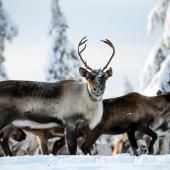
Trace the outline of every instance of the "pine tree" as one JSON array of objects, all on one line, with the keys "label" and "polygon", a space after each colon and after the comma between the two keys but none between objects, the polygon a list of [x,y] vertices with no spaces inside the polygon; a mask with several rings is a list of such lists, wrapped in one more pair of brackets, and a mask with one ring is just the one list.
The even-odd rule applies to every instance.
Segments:
[{"label": "pine tree", "polygon": [[9,42],[16,36],[18,32],[16,26],[10,18],[10,17],[6,11],[4,10],[2,1],[0,0],[0,81],[3,80],[8,79],[4,65],[5,58],[4,55],[5,45],[6,41],[10,41]]},{"label": "pine tree", "polygon": [[52,9],[51,7],[52,13],[52,17],[50,25],[50,29],[49,33],[51,38],[51,47],[50,52],[46,66],[46,80],[49,81],[53,81],[67,79],[80,79],[80,74],[79,76],[78,68],[80,67],[80,63],[75,51],[71,45],[68,41],[66,33],[68,26],[62,12],[61,12],[59,4],[59,0],[52,0]]},{"label": "pine tree", "polygon": [[148,31],[151,32],[155,29],[156,25],[159,24],[163,27],[163,34],[160,38],[156,45],[153,47],[143,70],[143,72],[141,76],[141,89],[145,89],[151,82],[155,75],[156,74],[160,71],[161,67],[161,66],[168,56],[170,52],[170,30],[169,26],[170,8],[170,0],[156,0],[155,2],[155,6],[150,13],[148,19]]}]

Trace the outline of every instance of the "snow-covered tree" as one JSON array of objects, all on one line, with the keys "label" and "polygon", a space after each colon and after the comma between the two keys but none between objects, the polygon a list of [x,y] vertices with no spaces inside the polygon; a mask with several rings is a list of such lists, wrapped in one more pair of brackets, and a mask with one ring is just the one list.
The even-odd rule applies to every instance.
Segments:
[{"label": "snow-covered tree", "polygon": [[80,79],[80,75],[79,74],[78,69],[80,66],[79,58],[77,57],[76,53],[71,44],[68,40],[67,38],[66,31],[68,27],[68,26],[62,12],[61,12],[59,4],[59,0],[52,0],[51,10],[52,12],[52,16],[50,25],[50,29],[49,33],[51,38],[50,51],[50,52],[46,66],[46,80],[49,81],[53,81],[67,79]]},{"label": "snow-covered tree", "polygon": [[[152,50],[149,56],[145,66],[144,69],[141,79],[141,89],[143,94],[148,95],[152,95],[150,96],[156,95],[157,91],[160,90],[164,92],[170,92],[170,86],[168,82],[169,82],[170,78],[170,0],[155,0],[155,6],[151,12],[149,16],[148,25],[148,29],[149,31],[153,31],[158,23],[163,29],[163,33],[160,38],[156,45]],[[162,141],[161,144],[162,142],[161,148],[165,148],[164,152],[169,154],[169,138],[170,134],[168,131],[164,131],[162,136],[162,133],[158,133],[158,138]],[[158,144],[159,147],[159,140],[157,140]],[[158,150],[160,149],[158,146]],[[169,124],[168,120],[167,123]]]},{"label": "snow-covered tree", "polygon": [[162,65],[169,55],[170,53],[170,24],[169,26],[170,20],[170,0],[155,0],[155,6],[151,11],[148,18],[148,31],[150,32],[154,30],[157,24],[161,24],[159,25],[162,26],[163,30],[163,34],[160,38],[155,47],[153,47],[143,70],[141,78],[141,88],[142,90],[146,88],[147,88],[148,84],[150,84],[155,75],[160,71]]},{"label": "snow-covered tree", "polygon": [[5,58],[4,55],[5,45],[6,41],[11,41],[17,34],[17,29],[15,24],[14,23],[11,19],[7,12],[4,10],[2,0],[0,0],[0,81],[3,80],[7,79],[8,77],[6,73],[6,71],[4,65]]},{"label": "snow-covered tree", "polygon": [[149,14],[148,19],[148,23],[147,28],[149,32],[151,32],[156,29],[156,25],[159,24],[162,26],[164,26],[165,20],[167,14],[167,10],[169,5],[169,0],[153,0],[155,1],[155,5]]},{"label": "snow-covered tree", "polygon": [[156,93],[159,89],[160,90],[164,92],[170,91],[170,85],[168,83],[170,80],[170,55],[168,56],[167,56],[166,60],[162,63],[161,68],[156,74],[148,85],[143,91],[143,94],[149,95],[153,96],[151,95],[156,95]]}]

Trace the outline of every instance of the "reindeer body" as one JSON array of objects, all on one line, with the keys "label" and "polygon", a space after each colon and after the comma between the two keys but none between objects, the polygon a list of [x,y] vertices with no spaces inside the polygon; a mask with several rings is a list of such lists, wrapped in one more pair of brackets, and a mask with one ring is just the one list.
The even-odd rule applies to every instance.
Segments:
[{"label": "reindeer body", "polygon": [[170,102],[166,99],[164,95],[150,97],[141,95],[141,94],[133,92],[121,97],[111,99],[107,99],[103,100],[104,110],[107,114],[103,115],[102,123],[107,122],[105,126],[106,131],[107,129],[109,130],[111,126],[114,127],[119,126],[122,122],[122,125],[127,122],[131,123],[135,123],[144,120],[149,122],[153,120],[155,117],[160,116],[165,116],[165,113],[169,113],[170,109]]}]

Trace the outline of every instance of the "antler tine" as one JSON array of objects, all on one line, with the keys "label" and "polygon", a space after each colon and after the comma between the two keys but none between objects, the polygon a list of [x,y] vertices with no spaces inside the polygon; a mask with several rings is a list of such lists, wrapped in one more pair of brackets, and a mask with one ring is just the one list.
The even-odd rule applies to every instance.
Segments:
[{"label": "antler tine", "polygon": [[109,60],[102,70],[105,70],[107,68],[111,61],[115,53],[115,49],[111,41],[107,39],[103,40],[100,40],[110,46],[113,50],[112,54]]},{"label": "antler tine", "polygon": [[[81,60],[87,69],[92,70],[92,68],[90,68],[87,64],[85,60],[84,61],[81,55],[81,54],[86,48],[86,44],[85,43],[89,40],[85,38],[88,38],[86,37],[85,37],[81,39],[78,45],[78,53],[80,57]],[[84,43],[84,47],[80,50],[80,45],[81,47]]]}]

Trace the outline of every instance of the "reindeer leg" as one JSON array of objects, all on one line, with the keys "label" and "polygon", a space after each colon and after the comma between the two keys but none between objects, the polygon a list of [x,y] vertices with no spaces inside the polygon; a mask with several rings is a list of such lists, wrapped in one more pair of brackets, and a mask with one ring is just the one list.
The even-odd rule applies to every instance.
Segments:
[{"label": "reindeer leg", "polygon": [[152,154],[154,150],[153,147],[154,144],[157,139],[157,134],[152,130],[148,127],[143,127],[142,131],[143,129],[143,133],[144,132],[151,137],[152,137],[152,139],[149,146],[148,151],[149,149],[149,154]]},{"label": "reindeer leg", "polygon": [[[13,154],[10,149],[9,146],[9,138],[11,134],[12,130],[10,125],[9,124],[14,120],[14,116],[11,115],[16,115],[14,114],[10,115],[12,114],[9,112],[5,112],[7,111],[3,110],[3,114],[2,115],[2,110],[0,110],[0,114],[1,112],[0,117],[0,138],[4,139],[1,142],[0,140],[0,144],[2,148],[2,149],[6,156],[13,156]],[[3,130],[7,131],[6,132],[5,137],[3,134]],[[4,129],[5,128],[7,129]]]},{"label": "reindeer leg", "polygon": [[77,138],[76,131],[77,133],[76,129],[76,125],[74,121],[71,121],[67,120],[66,123],[65,133],[66,133],[65,135],[66,141],[68,148],[69,151],[71,155],[76,155],[77,147]]},{"label": "reindeer leg", "polygon": [[52,154],[55,155],[56,155],[60,148],[62,148],[65,144],[65,138],[63,137],[60,139],[55,141],[54,146],[53,144]]},{"label": "reindeer leg", "polygon": [[85,138],[88,140],[85,140],[85,141],[81,147],[81,151],[82,150],[84,154],[90,154],[91,156],[91,150],[93,147],[92,146],[98,138],[100,135],[101,134],[96,134],[93,136],[90,137],[92,138],[87,138],[89,137]]},{"label": "reindeer leg", "polygon": [[134,155],[139,156],[139,154],[137,150],[138,150],[138,146],[135,138],[135,132],[133,131],[131,131],[127,133],[128,138],[132,148]]},{"label": "reindeer leg", "polygon": [[13,156],[13,154],[10,149],[9,146],[8,141],[9,139],[8,138],[4,138],[2,142],[0,144],[2,148],[2,149],[6,156]]},{"label": "reindeer leg", "polygon": [[[38,140],[39,142],[41,153],[41,154],[46,155],[50,154],[48,153],[48,149],[47,142],[48,140],[45,134],[40,134],[42,135],[37,135]],[[43,133],[44,133],[44,132],[43,131]]]},{"label": "reindeer leg", "polygon": [[13,130],[12,126],[9,125],[7,126],[1,130],[0,135],[0,144],[3,151],[6,156],[13,156],[13,154],[10,149],[9,145],[8,141],[9,143],[9,139],[11,135],[11,134],[13,131]]},{"label": "reindeer leg", "polygon": [[98,138],[99,136],[103,134],[100,124],[99,125],[95,127],[92,131],[89,131],[85,139],[85,141],[81,147],[81,151],[82,150],[84,154],[91,154],[91,151],[90,153],[92,146]]}]

